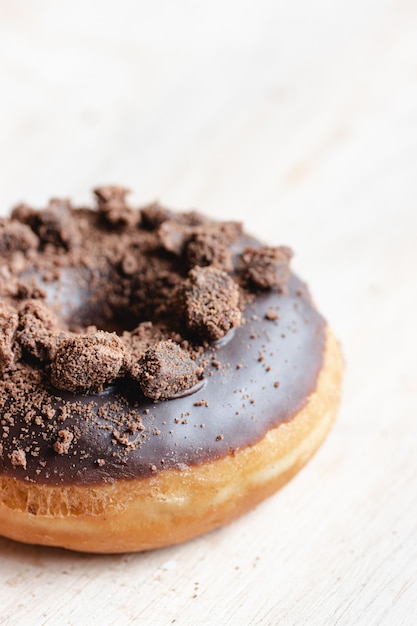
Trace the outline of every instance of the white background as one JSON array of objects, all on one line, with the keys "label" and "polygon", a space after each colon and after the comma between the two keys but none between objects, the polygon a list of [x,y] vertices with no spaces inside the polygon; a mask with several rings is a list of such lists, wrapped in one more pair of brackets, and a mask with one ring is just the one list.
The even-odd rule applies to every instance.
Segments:
[{"label": "white background", "polygon": [[295,248],[294,268],[309,282],[317,303],[342,341],[347,366],[342,410],[332,434],[312,462],[283,490],[237,523],[184,545],[146,554],[99,557],[26,546],[0,539],[0,620],[2,624],[203,624],[414,625],[417,620],[417,419],[416,330],[417,288],[417,3],[412,0],[294,0],[128,1],[0,0],[0,211],[4,215],[20,200],[42,207],[50,196],[69,196],[79,203],[91,202],[91,188],[101,183],[119,183],[132,187],[134,202],[143,203],[157,198],[175,209],[197,208],[213,216],[243,220],[248,230],[272,244],[287,244]]}]

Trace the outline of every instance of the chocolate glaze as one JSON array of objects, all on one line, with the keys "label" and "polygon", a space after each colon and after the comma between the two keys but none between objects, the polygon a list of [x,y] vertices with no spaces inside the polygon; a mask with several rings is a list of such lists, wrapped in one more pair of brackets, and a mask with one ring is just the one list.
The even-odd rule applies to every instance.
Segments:
[{"label": "chocolate glaze", "polygon": [[289,273],[290,249],[264,246],[244,233],[241,225],[233,222],[214,222],[195,212],[175,214],[155,203],[139,210],[127,204],[125,188],[109,186],[96,190],[96,209],[75,209],[68,201],[54,200],[41,212],[24,205],[15,208],[10,219],[0,220],[0,474],[39,484],[59,485],[70,484],[98,485],[122,479],[129,480],[151,476],[166,468],[182,469],[224,457],[259,441],[269,429],[291,419],[315,388],[324,357],[325,322],[313,306],[304,283]]},{"label": "chocolate glaze", "polygon": [[[139,387],[132,380],[122,379],[99,395],[77,396],[51,388],[47,376],[38,372],[33,383],[34,404],[24,412],[12,398],[4,402],[1,429],[3,433],[0,472],[21,480],[52,485],[74,484],[97,485],[122,479],[145,478],[167,468],[183,468],[222,458],[259,441],[269,429],[291,419],[305,404],[309,394],[314,391],[323,360],[325,332],[325,322],[312,304],[306,286],[292,274],[284,294],[274,290],[260,293],[243,311],[244,323],[229,333],[223,340],[207,349],[203,357],[209,359],[203,386],[187,396],[154,403],[142,395]],[[58,454],[56,442],[69,434],[72,438],[66,454]],[[19,450],[27,450],[24,462],[12,463],[11,459],[17,442]],[[8,396],[8,382],[0,380],[0,391],[3,398]],[[46,415],[46,403],[55,410],[54,416]],[[64,290],[62,300],[64,306],[68,294]],[[81,301],[84,294],[77,292],[75,296]],[[57,296],[51,287],[50,297]]]}]

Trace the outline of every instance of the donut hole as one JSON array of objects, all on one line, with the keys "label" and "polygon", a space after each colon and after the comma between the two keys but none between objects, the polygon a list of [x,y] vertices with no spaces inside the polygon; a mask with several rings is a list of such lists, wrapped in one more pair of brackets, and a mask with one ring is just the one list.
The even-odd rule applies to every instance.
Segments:
[{"label": "donut hole", "polygon": [[133,315],[127,310],[113,310],[108,307],[107,303],[94,302],[94,306],[90,306],[86,303],[66,315],[62,320],[71,332],[83,333],[88,332],[93,328],[98,330],[116,334],[120,336],[125,332],[130,332],[136,328],[139,324],[143,320]]},{"label": "donut hole", "polygon": [[86,270],[64,268],[57,280],[45,281],[43,277],[38,276],[38,282],[45,295],[45,302],[56,315],[62,328],[74,332],[81,333],[88,332],[93,326],[98,330],[115,333],[121,335],[126,331],[131,332],[144,319],[126,303],[116,296],[116,286],[112,292],[112,283],[109,277],[95,277]]}]

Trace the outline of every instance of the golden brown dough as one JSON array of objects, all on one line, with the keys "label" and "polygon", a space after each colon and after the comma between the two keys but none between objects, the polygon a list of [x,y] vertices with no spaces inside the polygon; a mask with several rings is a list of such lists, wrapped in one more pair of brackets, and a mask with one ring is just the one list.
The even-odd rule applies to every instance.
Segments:
[{"label": "golden brown dough", "polygon": [[255,506],[285,484],[308,460],[322,443],[332,424],[339,405],[343,365],[340,347],[331,330],[327,326],[324,359],[315,390],[309,397],[305,406],[290,421],[270,430],[262,440],[255,444],[218,460],[181,470],[173,469],[164,470],[153,477],[94,486],[55,486],[30,484],[5,475],[0,477],[0,526],[2,535],[23,542],[62,547],[86,552],[115,553],[146,550],[184,541],[227,523]]}]

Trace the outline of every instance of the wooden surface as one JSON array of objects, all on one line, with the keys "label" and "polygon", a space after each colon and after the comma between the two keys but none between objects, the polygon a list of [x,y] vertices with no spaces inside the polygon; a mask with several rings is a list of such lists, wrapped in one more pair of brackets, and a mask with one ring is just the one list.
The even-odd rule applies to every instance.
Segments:
[{"label": "wooden surface", "polygon": [[417,376],[416,372],[417,164],[417,3],[412,0],[297,0],[212,0],[208,3],[178,1],[60,2],[53,0],[1,0],[0,5],[0,193],[2,213],[23,199],[40,207],[50,195],[71,196],[80,202],[88,200],[92,185],[116,181],[134,188],[138,202],[159,198],[172,207],[200,209],[213,216],[244,220],[248,229],[272,244],[289,243],[295,250],[294,268],[309,282],[315,298],[342,341],[346,362],[343,406],[333,432],[312,462],[282,491],[238,522],[184,545],[146,554],[96,557],[20,545],[0,539],[0,624],[200,624],[413,625],[417,623]]}]

